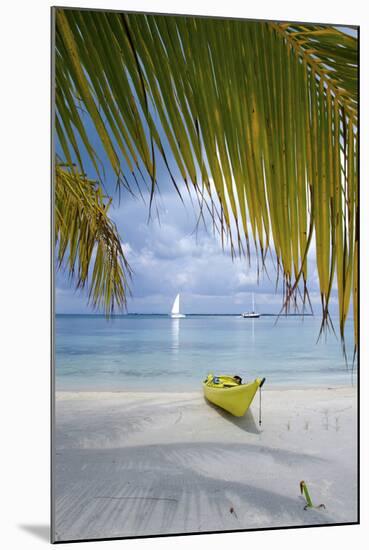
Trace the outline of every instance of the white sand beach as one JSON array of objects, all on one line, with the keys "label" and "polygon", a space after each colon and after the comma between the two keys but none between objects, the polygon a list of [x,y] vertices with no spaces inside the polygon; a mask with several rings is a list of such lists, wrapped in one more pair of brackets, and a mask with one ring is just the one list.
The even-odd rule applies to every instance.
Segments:
[{"label": "white sand beach", "polygon": [[[55,498],[56,541],[95,538],[214,531],[353,522],[357,522],[357,389],[349,386],[318,389],[264,389],[262,396],[262,427],[258,425],[258,394],[244,418],[236,418],[207,403],[201,393],[57,392],[56,403]],[[299,484],[302,479],[306,482],[314,505],[325,504],[325,509],[304,509],[305,500],[300,496]]]}]

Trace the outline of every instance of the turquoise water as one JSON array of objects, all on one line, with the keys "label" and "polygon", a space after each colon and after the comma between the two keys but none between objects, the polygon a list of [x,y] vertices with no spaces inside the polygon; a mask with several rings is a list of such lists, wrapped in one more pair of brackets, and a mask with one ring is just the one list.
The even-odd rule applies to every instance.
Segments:
[{"label": "turquoise water", "polygon": [[[56,315],[56,390],[172,390],[183,391],[200,387],[200,382],[208,372],[238,374],[247,379],[265,375],[268,385],[298,386],[351,384],[356,382],[356,372],[345,364],[339,342],[332,333],[316,342],[320,326],[320,317],[281,317],[275,325],[276,318],[267,316],[254,320],[233,316],[188,316],[184,319],[175,320],[163,315],[129,315],[116,317],[108,322],[103,316],[85,315]],[[347,324],[347,347],[352,353],[353,337],[352,320]]]}]

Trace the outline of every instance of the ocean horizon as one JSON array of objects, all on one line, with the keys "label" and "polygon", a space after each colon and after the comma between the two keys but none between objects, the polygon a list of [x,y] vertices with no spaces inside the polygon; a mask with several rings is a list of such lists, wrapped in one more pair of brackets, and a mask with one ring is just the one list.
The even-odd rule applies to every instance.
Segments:
[{"label": "ocean horizon", "polygon": [[347,363],[344,358],[339,338],[330,332],[318,338],[321,321],[321,316],[290,314],[263,314],[257,319],[244,319],[238,314],[189,314],[183,319],[173,319],[166,314],[146,314],[131,313],[115,315],[107,320],[103,314],[57,314],[55,321],[55,377],[56,389],[60,391],[187,391],[201,389],[201,382],[209,372],[216,374],[226,373],[240,375],[245,381],[264,375],[267,380],[266,386],[282,386],[293,387],[346,385],[356,383],[356,366],[352,369],[353,339],[353,320],[348,318],[346,330]]},{"label": "ocean horizon", "polygon": [[[170,314],[166,313],[145,313],[131,312],[129,313],[111,314],[110,318],[111,317],[118,317],[141,316],[151,316],[170,317]],[[201,316],[209,316],[207,317],[216,316],[224,316],[239,317],[242,315],[239,313],[186,313],[186,317]],[[308,317],[306,316],[314,317],[315,315],[311,313],[307,313],[303,314],[299,313],[281,313],[283,314],[275,313],[261,313],[258,315],[263,316],[284,317],[288,316],[301,317]],[[90,317],[103,317],[108,319],[105,314],[101,313],[93,313],[89,314],[85,313],[56,313],[56,316],[67,316]]]}]

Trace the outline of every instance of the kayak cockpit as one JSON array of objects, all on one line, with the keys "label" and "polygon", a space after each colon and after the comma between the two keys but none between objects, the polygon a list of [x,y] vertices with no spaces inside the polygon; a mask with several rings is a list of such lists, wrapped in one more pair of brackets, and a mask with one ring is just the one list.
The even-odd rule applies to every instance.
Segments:
[{"label": "kayak cockpit", "polygon": [[204,381],[207,386],[217,388],[226,388],[237,387],[242,384],[242,379],[238,376],[223,375],[221,376],[214,376],[210,373]]}]

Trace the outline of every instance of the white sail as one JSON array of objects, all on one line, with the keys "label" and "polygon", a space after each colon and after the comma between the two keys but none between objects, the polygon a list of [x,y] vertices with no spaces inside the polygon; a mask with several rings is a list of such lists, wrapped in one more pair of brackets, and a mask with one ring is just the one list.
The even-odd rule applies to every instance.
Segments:
[{"label": "white sail", "polygon": [[173,304],[170,316],[175,319],[183,318],[187,317],[184,314],[180,313],[180,296],[178,293],[177,295],[173,303]]},{"label": "white sail", "polygon": [[180,302],[180,296],[178,293],[173,303],[172,310],[171,309],[171,314],[174,315],[179,314]]}]

